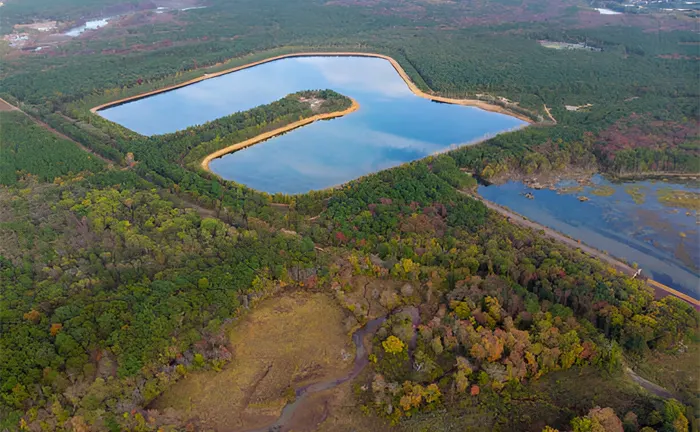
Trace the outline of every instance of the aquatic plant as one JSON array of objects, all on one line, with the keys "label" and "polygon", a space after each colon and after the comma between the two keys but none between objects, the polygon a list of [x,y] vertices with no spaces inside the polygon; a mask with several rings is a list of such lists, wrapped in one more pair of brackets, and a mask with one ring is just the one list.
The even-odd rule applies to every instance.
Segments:
[{"label": "aquatic plant", "polygon": [[594,188],[589,192],[592,194],[598,196],[604,197],[608,197],[614,195],[616,191],[612,186],[606,185],[601,185]]},{"label": "aquatic plant", "polygon": [[669,188],[662,188],[657,191],[657,199],[662,205],[670,207],[683,208],[693,210],[700,210],[700,193],[696,192],[681,190],[676,190]]},{"label": "aquatic plant", "polygon": [[645,203],[646,197],[646,187],[638,185],[625,186],[625,192],[631,196],[636,204],[640,205]]}]

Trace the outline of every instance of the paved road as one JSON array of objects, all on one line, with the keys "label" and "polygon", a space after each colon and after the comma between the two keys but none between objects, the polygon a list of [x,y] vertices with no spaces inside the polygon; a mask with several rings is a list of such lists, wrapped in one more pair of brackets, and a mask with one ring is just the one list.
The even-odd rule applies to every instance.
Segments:
[{"label": "paved road", "polygon": [[[507,218],[513,223],[542,232],[547,236],[572,247],[580,250],[590,256],[597,258],[629,276],[633,276],[638,271],[623,262],[592,247],[586,245],[563,234],[528,219],[501,206],[489,201],[478,195],[460,191],[463,194],[469,196],[482,202],[486,207],[499,213]],[[650,279],[645,281],[655,292],[657,298],[669,295],[673,295],[687,302],[700,311],[700,301],[678,291]]]},{"label": "paved road", "polygon": [[638,375],[635,371],[628,367],[625,367],[625,371],[630,378],[635,382],[645,389],[658,396],[664,399],[674,398],[674,395],[666,389]]}]

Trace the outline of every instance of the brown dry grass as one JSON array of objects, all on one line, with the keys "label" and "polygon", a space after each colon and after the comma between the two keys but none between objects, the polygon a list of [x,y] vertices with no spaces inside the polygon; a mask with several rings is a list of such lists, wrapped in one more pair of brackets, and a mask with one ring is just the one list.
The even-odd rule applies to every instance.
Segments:
[{"label": "brown dry grass", "polygon": [[[176,384],[154,403],[154,408],[163,409],[171,407],[191,417],[199,417],[205,427],[217,430],[245,430],[268,425],[276,419],[287,402],[289,387],[298,388],[309,382],[341,376],[350,369],[355,354],[351,341],[343,326],[344,313],[332,298],[324,294],[297,292],[287,294],[262,302],[230,332],[230,343],[233,354],[233,361],[219,373],[211,371],[191,374]],[[343,360],[342,350],[347,352],[348,360]]]}]

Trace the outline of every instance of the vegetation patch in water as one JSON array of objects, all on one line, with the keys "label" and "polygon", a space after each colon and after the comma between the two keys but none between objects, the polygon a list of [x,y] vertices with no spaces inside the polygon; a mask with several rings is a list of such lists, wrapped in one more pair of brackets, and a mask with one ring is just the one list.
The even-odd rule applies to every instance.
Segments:
[{"label": "vegetation patch in water", "polygon": [[635,185],[625,186],[625,192],[630,195],[633,199],[635,203],[640,205],[645,203],[646,197],[646,188],[643,186]]},{"label": "vegetation patch in water", "polygon": [[614,195],[615,191],[616,190],[612,187],[608,185],[601,185],[594,188],[589,192],[592,194],[598,196],[604,197],[608,197]]},{"label": "vegetation patch in water", "polygon": [[700,193],[696,192],[680,190],[675,190],[668,188],[662,188],[657,191],[657,195],[659,202],[665,206],[671,207],[682,208],[693,210],[700,210]]},{"label": "vegetation patch in water", "polygon": [[560,188],[558,191],[559,194],[574,194],[582,192],[584,190],[583,186],[578,185],[576,186],[572,186]]}]

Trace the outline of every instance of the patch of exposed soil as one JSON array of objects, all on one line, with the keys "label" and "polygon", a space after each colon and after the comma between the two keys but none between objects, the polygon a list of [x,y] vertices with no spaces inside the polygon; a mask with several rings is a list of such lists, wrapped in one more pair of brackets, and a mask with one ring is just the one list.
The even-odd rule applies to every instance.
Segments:
[{"label": "patch of exposed soil", "polygon": [[0,100],[0,111],[10,111],[17,110],[17,108],[12,105],[1,99]]}]

